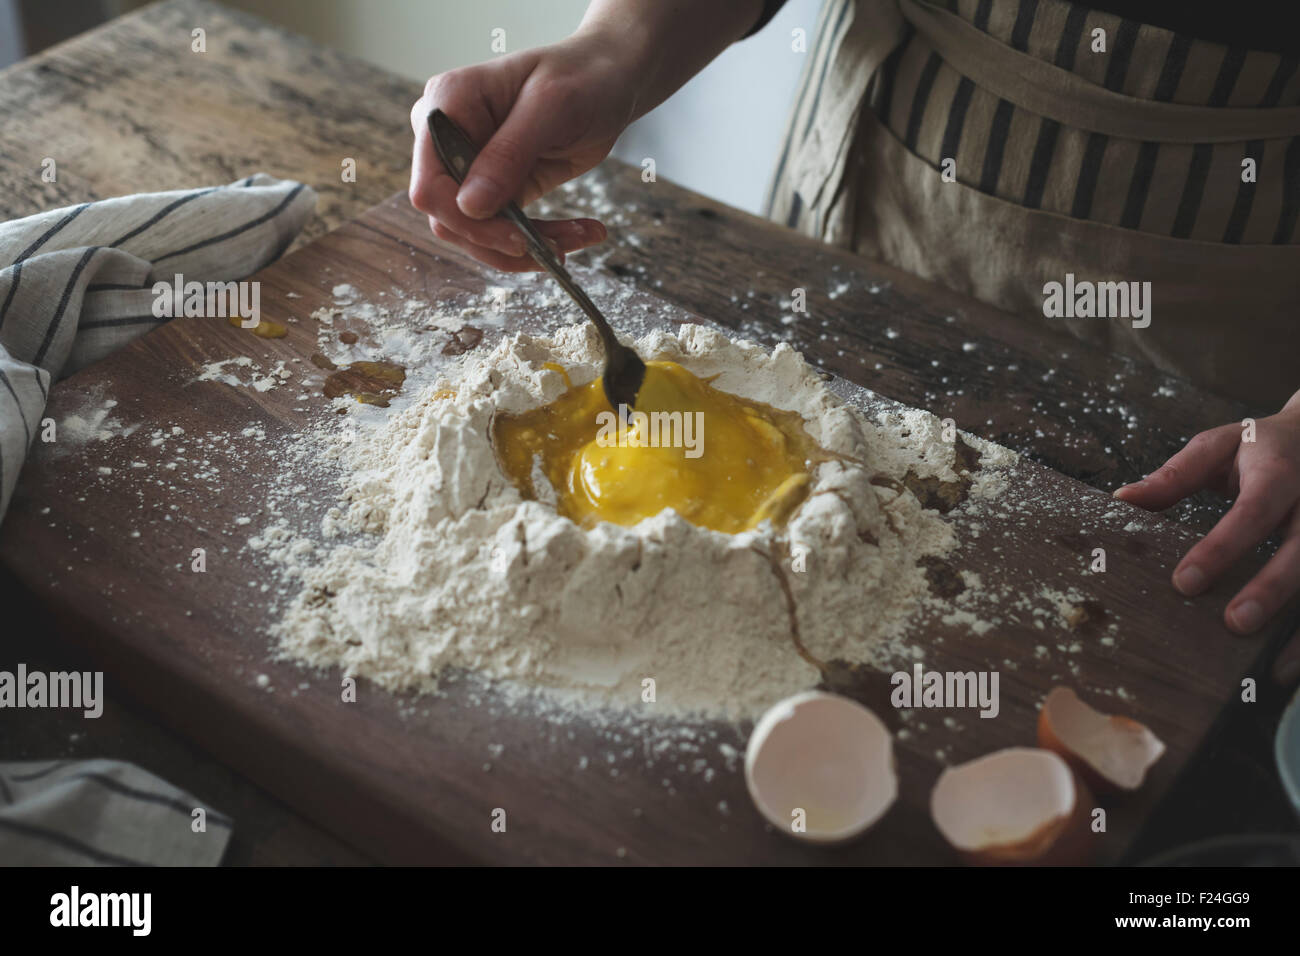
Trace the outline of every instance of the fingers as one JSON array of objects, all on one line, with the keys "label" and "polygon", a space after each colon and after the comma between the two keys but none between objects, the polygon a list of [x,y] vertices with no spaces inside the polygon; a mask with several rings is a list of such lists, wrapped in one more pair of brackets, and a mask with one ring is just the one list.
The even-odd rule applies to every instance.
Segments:
[{"label": "fingers", "polygon": [[436,107],[444,110],[475,143],[483,143],[491,137],[496,125],[482,96],[481,86],[484,81],[465,71],[452,71],[430,79],[423,96],[412,106],[411,117],[414,139],[411,180],[408,195],[413,207],[432,216],[458,236],[477,246],[493,250],[508,257],[524,256],[526,243],[513,226],[503,220],[478,220],[463,214],[457,202],[457,196],[461,186],[443,166],[434,147],[427,123],[428,114]]},{"label": "fingers", "polygon": [[604,241],[607,237],[607,232],[602,223],[595,219],[583,218],[571,220],[530,220],[539,232],[556,246],[560,252],[567,254]]},{"label": "fingers", "polygon": [[[1296,496],[1285,477],[1275,472],[1272,466],[1262,464],[1242,476],[1241,494],[1230,510],[1205,537],[1187,553],[1174,571],[1173,585],[1186,596],[1193,596],[1203,591],[1232,564],[1258,545],[1274,530],[1295,504]],[[1288,554],[1300,546],[1295,544]],[[1251,609],[1241,608],[1243,614]]]},{"label": "fingers", "polygon": [[[592,219],[558,220],[533,220],[529,220],[556,253],[567,254],[604,241],[607,234],[605,228],[599,221]],[[459,245],[479,245],[474,236],[461,233],[452,223],[431,216],[431,223],[436,222],[443,230],[440,237]],[[524,257],[531,261],[527,254],[527,243],[521,232],[512,223],[505,223],[519,242],[508,255],[513,258]]]},{"label": "fingers", "polygon": [[[477,246],[487,248],[509,257],[521,257],[526,249],[526,242],[513,226],[503,220],[478,221],[465,215],[457,204],[458,183],[445,169],[437,155],[427,125],[427,114],[434,107],[427,95],[412,107],[412,124],[415,137],[409,198],[414,207],[432,216],[458,236]],[[449,112],[457,122],[465,123],[466,112]]]},{"label": "fingers", "polygon": [[[603,226],[595,220],[584,219],[563,221],[546,221],[532,220],[540,233],[549,240],[563,263],[566,254],[604,240],[606,234]],[[453,231],[433,217],[429,217],[432,230],[437,237],[462,248],[480,262],[502,271],[519,272],[536,271],[541,268],[529,255],[513,256],[504,254],[494,249],[478,245]]]},{"label": "fingers", "polygon": [[507,255],[488,247],[479,245],[453,232],[431,216],[429,222],[434,235],[461,248],[480,262],[492,268],[507,272],[521,272],[534,271],[539,268],[531,257]]},{"label": "fingers", "polygon": [[[413,106],[411,114],[414,142],[409,197],[412,205],[429,215],[436,235],[463,248],[481,262],[510,271],[528,271],[538,268],[526,254],[527,242],[513,225],[502,218],[476,218],[462,210],[464,188],[448,173],[437,156],[427,125],[427,115],[435,106],[443,109],[477,142],[487,143],[469,172],[466,187],[478,183],[471,194],[479,197],[470,207],[491,217],[516,192],[522,192],[535,163],[537,144],[541,142],[537,110],[513,110],[500,131],[475,84],[483,82],[456,71],[430,79],[424,96]],[[560,253],[569,253],[604,240],[607,232],[597,220],[588,219],[534,222]]]},{"label": "fingers", "polygon": [[545,145],[547,117],[553,115],[554,107],[546,108],[533,97],[523,95],[515,102],[501,127],[492,134],[471,166],[457,196],[457,208],[470,220],[484,220],[495,215],[508,202],[519,197]]},{"label": "fingers", "polygon": [[[1225,610],[1225,623],[1233,630],[1242,634],[1252,633],[1276,613],[1300,588],[1300,508],[1297,508],[1290,521],[1286,538],[1275,554],[1233,599]],[[1287,650],[1294,650],[1298,656],[1296,664],[1300,666],[1300,643],[1295,648],[1288,646]],[[1277,664],[1285,663],[1280,656]]]},{"label": "fingers", "polygon": [[1222,481],[1231,467],[1241,439],[1241,429],[1235,425],[1226,425],[1196,435],[1185,447],[1169,459],[1163,466],[1141,481],[1120,487],[1114,493],[1114,497],[1147,510],[1163,510],[1202,488]]}]

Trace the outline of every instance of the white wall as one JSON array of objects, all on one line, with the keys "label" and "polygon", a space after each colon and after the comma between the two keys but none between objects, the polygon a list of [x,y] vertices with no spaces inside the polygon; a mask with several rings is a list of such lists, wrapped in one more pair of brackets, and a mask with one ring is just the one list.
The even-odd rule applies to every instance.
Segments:
[{"label": "white wall", "polygon": [[434,73],[491,58],[491,30],[499,27],[506,30],[507,49],[513,50],[558,41],[579,25],[587,0],[222,0],[226,5],[244,9],[325,44],[347,51],[409,78],[423,80]]},{"label": "white wall", "polygon": [[[615,149],[615,155],[638,165],[643,157],[654,157],[659,175],[720,200],[754,212],[759,210],[805,54],[791,51],[791,30],[800,26],[811,35],[821,0],[788,0],[785,8],[760,34],[733,46],[660,108],[631,127]],[[510,50],[557,41],[579,23],[587,0],[225,0],[228,4],[253,12],[324,44],[342,49],[412,79],[422,80],[435,73],[491,58],[491,30],[503,27]]]},{"label": "white wall", "polygon": [[615,148],[615,156],[637,165],[646,156],[655,158],[657,174],[711,197],[758,214],[785,128],[788,112],[807,53],[793,52],[790,32],[797,27],[806,31],[809,48],[822,0],[788,0],[785,6],[760,33],[733,45],[661,107],[629,127]]}]

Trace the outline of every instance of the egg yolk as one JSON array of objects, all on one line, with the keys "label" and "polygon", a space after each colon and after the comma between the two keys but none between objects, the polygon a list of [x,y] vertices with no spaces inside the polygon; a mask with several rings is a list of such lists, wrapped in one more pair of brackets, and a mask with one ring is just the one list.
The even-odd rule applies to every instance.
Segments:
[{"label": "egg yolk", "polygon": [[828,456],[810,439],[799,415],[719,391],[675,362],[649,362],[635,408],[620,418],[607,401],[600,379],[568,390],[552,403],[519,415],[498,415],[493,426],[494,442],[503,471],[526,498],[535,499],[534,476],[538,469],[556,492],[558,512],[587,528],[603,520],[628,527],[669,507],[694,524],[729,534],[750,530],[766,519],[781,527],[807,495],[812,467]]}]

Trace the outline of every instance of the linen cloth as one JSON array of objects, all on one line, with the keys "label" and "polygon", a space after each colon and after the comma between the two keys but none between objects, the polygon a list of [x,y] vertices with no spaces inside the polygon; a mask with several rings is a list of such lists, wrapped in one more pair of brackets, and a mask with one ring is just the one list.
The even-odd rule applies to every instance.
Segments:
[{"label": "linen cloth", "polygon": [[4,515],[30,445],[37,436],[50,385],[168,320],[154,316],[154,282],[173,281],[176,274],[197,282],[241,280],[279,257],[315,210],[315,193],[304,184],[257,174],[226,186],[127,196],[58,209],[0,224],[0,521]]},{"label": "linen cloth", "polygon": [[[240,281],[282,255],[314,212],[316,194],[303,184],[258,174],[225,186],[120,197],[63,208],[0,224],[0,521],[6,511],[26,455],[38,434],[51,385],[170,319],[154,315],[155,281]],[[155,776],[131,764],[110,760],[0,763],[0,865],[216,865],[231,834],[232,820]],[[194,809],[205,810],[203,831],[194,829]]]}]

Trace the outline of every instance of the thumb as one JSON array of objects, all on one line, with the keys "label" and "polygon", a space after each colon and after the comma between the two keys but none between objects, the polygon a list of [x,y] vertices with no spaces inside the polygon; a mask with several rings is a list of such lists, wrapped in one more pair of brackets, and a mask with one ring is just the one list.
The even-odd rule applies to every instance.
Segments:
[{"label": "thumb", "polygon": [[495,215],[508,202],[520,194],[542,150],[545,111],[522,100],[517,102],[502,125],[483,148],[469,170],[457,196],[457,203],[461,211],[470,218],[485,219]]}]

